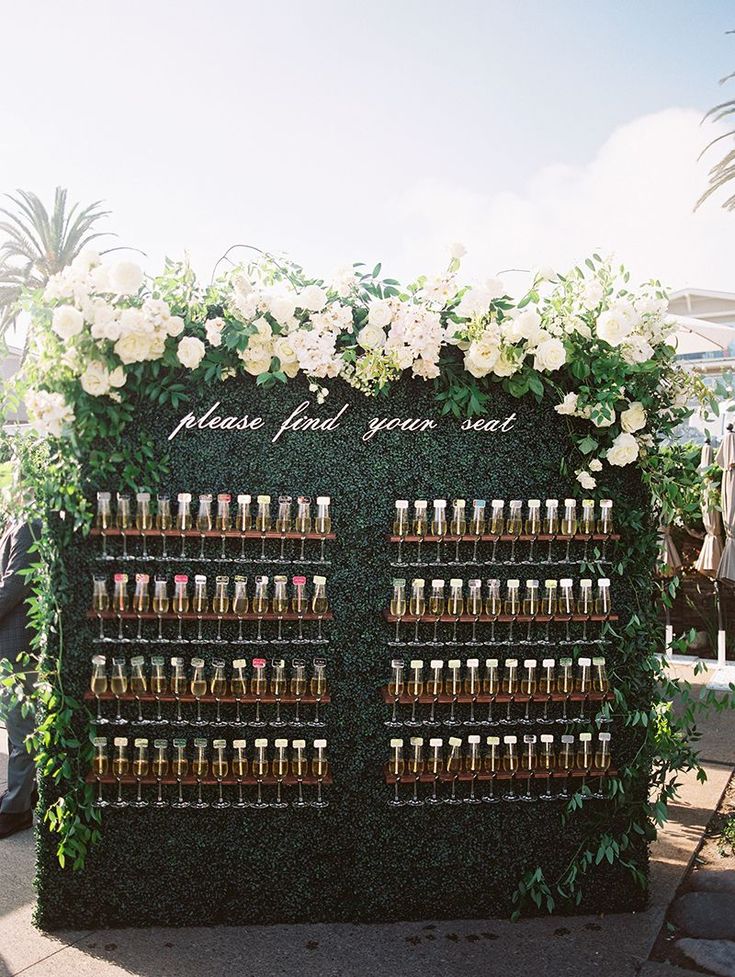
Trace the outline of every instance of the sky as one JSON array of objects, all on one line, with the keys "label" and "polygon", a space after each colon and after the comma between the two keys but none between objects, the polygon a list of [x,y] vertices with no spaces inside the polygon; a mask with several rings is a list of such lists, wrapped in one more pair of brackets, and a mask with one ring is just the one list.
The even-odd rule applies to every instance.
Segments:
[{"label": "sky", "polygon": [[204,280],[230,245],[247,244],[289,255],[318,277],[354,261],[382,262],[385,272],[402,279],[443,269],[454,240],[468,247],[463,273],[467,280],[543,265],[563,270],[595,248],[627,263],[639,280],[655,277],[674,289],[690,286],[735,291],[735,218],[712,202],[692,213],[717,154],[696,161],[708,140],[722,130],[700,122],[708,107],[735,94],[735,82],[717,84],[735,65],[735,5],[724,0],[490,0],[306,0],[228,0],[116,3],[36,0],[33,4],[3,5],[0,190],[31,189],[48,198],[58,183],[83,203],[102,198],[113,213],[108,225],[124,243],[144,250],[147,271],[187,252]]}]

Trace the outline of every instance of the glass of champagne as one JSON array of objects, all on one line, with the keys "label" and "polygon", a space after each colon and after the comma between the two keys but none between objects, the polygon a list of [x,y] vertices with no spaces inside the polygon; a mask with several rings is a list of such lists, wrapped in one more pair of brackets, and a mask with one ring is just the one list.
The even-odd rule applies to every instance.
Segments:
[{"label": "glass of champagne", "polygon": [[130,505],[130,499],[129,495],[117,493],[116,526],[120,531],[123,543],[123,549],[121,559],[126,560],[130,559],[127,550],[127,532],[132,526],[132,517]]},{"label": "glass of champagne", "polygon": [[529,499],[527,506],[527,515],[524,529],[526,535],[531,537],[530,542],[528,560],[523,562],[531,563],[535,562],[533,557],[536,540],[541,531],[542,522],[541,519],[541,503],[540,499]]},{"label": "glass of champagne", "polygon": [[600,517],[597,526],[597,532],[607,537],[602,542],[601,560],[606,561],[606,549],[609,537],[614,531],[612,511],[613,503],[611,499],[604,499],[600,501]]},{"label": "glass of champagne", "polygon": [[178,795],[176,800],[171,803],[171,807],[177,809],[185,809],[190,807],[190,802],[183,799],[182,788],[183,779],[188,776],[189,770],[189,761],[186,755],[186,739],[173,739],[173,762],[172,769],[173,773],[176,778]]},{"label": "glass of champagne", "polygon": [[444,689],[444,678],[443,674],[444,666],[444,661],[435,659],[430,661],[430,674],[425,691],[432,696],[431,708],[429,717],[425,721],[425,725],[436,726],[440,724],[436,717],[436,708],[439,697]]},{"label": "glass of champagne", "polygon": [[234,592],[232,609],[238,619],[238,633],[236,642],[241,644],[244,642],[243,635],[243,623],[249,607],[249,600],[247,592],[247,577],[238,574],[234,579]]},{"label": "glass of champagne", "polygon": [[273,659],[271,663],[270,691],[275,700],[275,716],[271,721],[271,726],[278,727],[285,725],[284,721],[281,717],[281,704],[282,698],[286,691],[285,659]]},{"label": "glass of champagne", "polygon": [[540,734],[540,747],[538,761],[539,768],[546,774],[546,783],[544,792],[539,795],[539,799],[547,801],[554,800],[555,796],[551,789],[552,778],[555,765],[554,738],[552,734]]},{"label": "glass of champagne", "polygon": [[268,531],[270,531],[272,522],[270,509],[271,497],[265,494],[257,496],[257,509],[255,523],[255,528],[261,535],[261,547],[260,560],[263,561],[266,559],[265,545]]},{"label": "glass of champagne", "polygon": [[213,499],[211,494],[201,494],[199,497],[199,505],[197,517],[197,529],[200,534],[200,545],[199,560],[205,560],[205,544],[206,534],[212,531],[213,527],[212,510],[212,503]]},{"label": "glass of champagne", "polygon": [[413,533],[417,538],[417,556],[415,566],[420,566],[424,565],[421,560],[421,547],[424,539],[428,533],[428,504],[427,500],[415,500],[414,505]]},{"label": "glass of champagne", "polygon": [[300,545],[299,562],[305,562],[305,543],[308,535],[311,531],[312,522],[311,511],[311,498],[302,496],[297,499],[296,531],[300,536]]},{"label": "glass of champagne", "polygon": [[444,719],[444,725],[449,726],[454,726],[462,724],[455,716],[457,700],[462,688],[461,677],[461,662],[458,660],[450,660],[447,662],[448,674],[445,687],[445,691],[451,698],[450,712],[448,717]]},{"label": "glass of champagne", "polygon": [[256,707],[255,716],[251,724],[252,726],[261,727],[266,725],[265,721],[261,719],[260,709],[262,697],[267,693],[266,663],[266,659],[260,658],[254,658],[252,661],[252,671],[250,692],[256,699]]},{"label": "glass of champagne", "polygon": [[109,766],[109,760],[107,752],[107,738],[101,737],[95,737],[93,741],[95,752],[92,763],[92,769],[97,781],[98,788],[95,802],[95,806],[100,808],[109,806],[109,802],[103,798],[102,783],[102,778],[108,774]]},{"label": "glass of champagne", "polygon": [[97,506],[94,524],[95,528],[99,529],[102,536],[102,550],[101,559],[106,560],[111,559],[107,550],[107,534],[112,525],[111,496],[111,492],[97,492]]},{"label": "glass of champagne", "polygon": [[[524,615],[533,619],[540,613],[539,580],[526,580],[526,589],[523,600],[522,609]],[[526,644],[531,644],[531,630],[533,621],[529,620],[527,624]]]},{"label": "glass of champagne", "polygon": [[267,802],[264,802],[262,796],[262,789],[263,781],[268,775],[270,766],[267,752],[268,744],[268,740],[264,738],[259,738],[255,740],[255,753],[252,766],[252,772],[256,779],[256,784],[257,790],[256,801],[252,803],[252,807],[260,809],[268,807]]},{"label": "glass of champagne", "polygon": [[[431,587],[431,592],[429,600],[429,613],[434,619],[433,638],[427,643],[433,647],[441,646],[445,642],[438,640],[438,626],[445,611],[445,598],[444,594],[445,580],[433,579]],[[416,584],[416,580],[414,580],[414,587]]]},{"label": "glass of champagne", "polygon": [[509,626],[509,631],[508,638],[501,644],[513,646],[513,628],[516,619],[521,612],[520,585],[520,581],[516,579],[508,579],[506,587],[506,596],[503,608],[504,615],[511,618]]},{"label": "glass of champagne", "polygon": [[[594,534],[596,529],[595,508],[594,500],[584,499],[582,502],[582,508],[579,527],[579,531],[585,536],[590,537]],[[586,539],[584,545],[583,561],[587,561],[589,543],[589,539]]]},{"label": "glass of champagne", "polygon": [[192,766],[192,771],[196,779],[197,789],[197,800],[189,806],[198,809],[209,808],[209,803],[202,798],[202,783],[209,773],[209,760],[207,754],[208,742],[206,738],[194,738],[194,756]]},{"label": "glass of champagne", "polygon": [[299,726],[303,725],[300,715],[301,704],[306,691],[306,661],[299,659],[293,659],[291,663],[291,673],[289,687],[290,695],[295,698],[295,703],[294,716],[291,725],[295,726]]},{"label": "glass of champagne", "polygon": [[586,782],[587,776],[592,766],[593,760],[592,732],[583,732],[579,734],[578,741],[576,760],[577,767],[584,771],[580,787],[580,792],[586,792]]},{"label": "glass of champagne", "polygon": [[251,495],[247,494],[239,494],[237,497],[238,508],[237,513],[237,529],[241,536],[240,562],[246,562],[246,548],[247,538],[246,533],[250,532],[252,528]]},{"label": "glass of champagne", "polygon": [[385,721],[385,725],[389,727],[399,727],[404,724],[397,717],[397,711],[400,698],[404,690],[404,672],[405,664],[403,660],[399,659],[394,659],[391,663],[391,676],[388,685],[389,694],[392,698],[393,702],[392,714],[390,719]]},{"label": "glass of champagne", "polygon": [[397,738],[391,738],[390,744],[389,771],[394,778],[394,794],[392,799],[388,802],[390,806],[395,807],[403,806],[405,803],[400,797],[399,790],[402,779],[405,774],[405,768],[404,743],[403,739]]},{"label": "glass of champagne", "polygon": [[524,672],[521,681],[521,691],[523,695],[528,696],[526,701],[524,717],[519,722],[524,725],[530,725],[533,721],[530,717],[530,707],[537,690],[537,659],[526,659],[523,664],[524,668]]},{"label": "glass of champagne", "polygon": [[162,798],[162,781],[169,773],[168,743],[168,739],[155,739],[153,744],[154,748],[154,755],[152,763],[152,770],[156,779],[157,787],[157,798],[153,803],[153,807],[160,808],[168,806],[168,802]]},{"label": "glass of champagne", "polygon": [[143,619],[142,615],[148,612],[150,606],[149,583],[149,574],[136,573],[135,578],[135,588],[133,598],[133,608],[137,616],[137,626],[136,641],[140,643],[147,643],[148,639],[143,638],[142,633],[142,625]]},{"label": "glass of champagne", "polygon": [[246,753],[247,741],[243,739],[232,740],[233,754],[232,771],[236,779],[238,791],[238,799],[233,805],[235,808],[242,809],[250,806],[248,802],[243,799],[243,780],[248,776],[249,764]]},{"label": "glass of champagne", "polygon": [[400,640],[400,627],[401,621],[405,615],[407,609],[406,592],[406,580],[402,578],[393,578],[393,590],[390,605],[390,614],[395,617],[395,639],[388,644],[394,646],[399,646],[403,644]]},{"label": "glass of champagne", "polygon": [[157,724],[168,724],[168,719],[164,719],[161,712],[161,696],[165,694],[167,690],[167,680],[165,672],[165,662],[163,657],[159,656],[155,656],[151,658],[151,691],[155,697],[156,705],[156,714],[153,722]]},{"label": "glass of champagne", "polygon": [[331,533],[331,527],[332,523],[330,511],[331,500],[329,496],[320,496],[316,498],[317,512],[315,522],[315,530],[320,536],[320,552],[319,563],[325,562],[325,546],[326,536]]},{"label": "glass of champagne", "polygon": [[291,609],[297,615],[298,627],[298,637],[294,639],[294,643],[307,643],[303,635],[303,619],[308,607],[308,602],[306,594],[306,577],[302,575],[294,575],[292,579]]},{"label": "glass of champagne", "polygon": [[154,580],[153,608],[158,620],[158,627],[157,642],[164,643],[162,630],[163,616],[169,611],[169,599],[167,587],[167,580],[165,576],[156,576]]},{"label": "glass of champagne", "polygon": [[245,673],[247,662],[245,659],[235,659],[232,663],[231,692],[235,698],[236,706],[234,725],[242,725],[241,710],[241,705],[242,699],[247,695],[247,681]]},{"label": "glass of champagne", "polygon": [[489,658],[485,660],[485,670],[482,683],[482,690],[483,694],[490,696],[487,716],[483,725],[492,725],[494,721],[493,718],[493,705],[497,694],[499,690],[499,678],[498,674],[499,662],[497,658]]},{"label": "glass of champagne", "polygon": [[310,806],[317,808],[322,808],[327,806],[328,802],[323,799],[322,794],[322,787],[328,773],[328,762],[326,754],[327,743],[326,739],[317,739],[313,741],[312,774],[316,778],[317,794],[316,799],[310,802]]},{"label": "glass of champagne", "polygon": [[549,705],[552,700],[552,696],[556,689],[555,667],[556,663],[554,659],[542,659],[542,669],[539,681],[539,692],[546,696],[542,717],[537,718],[540,724],[547,725],[554,722],[548,716]]},{"label": "glass of champagne", "polygon": [[123,615],[129,611],[129,597],[127,587],[128,575],[123,573],[116,573],[113,579],[114,583],[113,596],[113,607],[118,619],[118,630],[117,641],[122,642],[125,640],[123,634]]},{"label": "glass of champagne", "polygon": [[192,724],[198,726],[203,726],[207,725],[207,721],[202,719],[201,712],[201,698],[207,693],[207,681],[205,673],[205,664],[203,659],[199,658],[192,658],[191,665],[193,670],[190,685],[190,690],[196,701],[196,718]]},{"label": "glass of champagne", "polygon": [[148,559],[147,542],[147,534],[152,528],[152,516],[150,504],[150,493],[146,492],[140,492],[136,494],[136,506],[135,525],[137,530],[141,533],[142,539],[142,544],[141,559]]},{"label": "glass of champagne", "polygon": [[312,641],[315,643],[324,643],[322,631],[322,623],[324,615],[328,612],[329,606],[326,591],[326,577],[315,575],[313,578],[312,612],[317,616],[318,624],[317,637]]},{"label": "glass of champagne", "polygon": [[603,789],[604,777],[609,769],[611,762],[611,757],[610,746],[611,736],[610,732],[600,732],[598,735],[598,742],[595,750],[594,761],[594,766],[600,773],[597,791],[593,792],[592,796],[599,799],[603,799],[606,795]]},{"label": "glass of champagne", "polygon": [[503,769],[511,775],[509,779],[509,790],[504,796],[504,800],[512,802],[519,800],[518,796],[515,792],[515,780],[519,767],[519,760],[517,746],[517,737],[514,735],[508,735],[503,737],[504,748],[503,761]]},{"label": "glass of champagne", "polygon": [[[541,604],[541,613],[552,620],[557,614],[559,605],[557,593],[557,582],[554,578],[545,580],[544,593]],[[551,644],[550,635],[550,628],[551,620],[547,620],[545,627],[545,635],[540,643],[547,646]]]},{"label": "glass of champagne", "polygon": [[481,799],[476,796],[475,791],[477,778],[481,770],[482,765],[482,761],[480,745],[480,735],[468,735],[468,750],[465,757],[465,770],[472,775],[469,794],[464,800],[464,803],[473,804],[477,804],[481,803]]},{"label": "glass of champagne", "polygon": [[568,705],[571,694],[574,690],[573,667],[573,660],[570,658],[560,658],[558,664],[558,671],[556,687],[556,691],[564,695],[563,706],[563,713],[560,721],[565,724],[569,722],[568,715]]},{"label": "glass of champagne", "polygon": [[598,723],[602,724],[610,722],[609,708],[606,704],[606,696],[609,691],[609,682],[606,667],[606,659],[603,657],[594,657],[592,660],[592,690],[603,698],[600,704],[600,714],[598,718]]},{"label": "glass of champagne", "polygon": [[569,778],[575,767],[574,735],[564,733],[561,737],[561,744],[557,759],[557,765],[560,770],[564,771],[565,775],[562,784],[562,790],[556,795],[557,799],[566,800],[569,798],[568,788]]},{"label": "glass of champagne", "polygon": [[290,496],[283,495],[278,497],[278,506],[276,520],[276,531],[281,535],[279,556],[277,562],[285,562],[285,546],[287,534],[291,531],[292,523],[292,515],[291,511],[292,499]]},{"label": "glass of champagne", "polygon": [[488,592],[485,603],[485,612],[487,616],[491,618],[490,640],[483,643],[487,645],[495,645],[495,631],[497,618],[502,612],[502,604],[500,588],[500,580],[496,578],[488,578],[487,583]]},{"label": "glass of champagne", "polygon": [[231,501],[231,495],[227,493],[219,493],[217,497],[216,529],[221,535],[221,548],[220,557],[221,561],[227,561],[226,547],[227,533],[231,528],[231,513],[230,509]]},{"label": "glass of champagne", "polygon": [[262,628],[263,616],[268,613],[270,605],[268,593],[269,579],[267,575],[260,575],[255,577],[255,590],[252,607],[253,611],[257,616],[257,631],[256,638],[248,643],[263,643]]},{"label": "glass of champagne", "polygon": [[448,528],[446,516],[446,499],[435,499],[433,502],[433,512],[431,524],[431,534],[437,538],[437,547],[435,565],[441,565],[441,548],[444,537],[447,535]]},{"label": "glass of champagne", "polygon": [[478,547],[481,539],[485,532],[486,524],[486,500],[482,499],[475,499],[473,502],[473,508],[470,525],[470,533],[473,538],[472,565],[478,565]]},{"label": "glass of champagne", "polygon": [[559,524],[558,503],[558,499],[545,499],[545,514],[543,524],[543,533],[549,536],[547,562],[552,563],[552,551],[553,543],[559,532]]},{"label": "glass of champagne", "polygon": [[288,610],[289,603],[287,591],[287,576],[283,575],[275,575],[273,579],[274,583],[274,592],[272,602],[272,610],[277,616],[277,635],[273,643],[283,643],[284,639],[282,634],[283,616]]},{"label": "glass of champagne", "polygon": [[485,803],[492,804],[499,803],[500,798],[495,796],[494,789],[495,781],[497,774],[501,767],[500,738],[497,736],[488,736],[486,739],[486,750],[483,757],[483,772],[489,775],[489,792],[480,799]]},{"label": "glass of champagne", "polygon": [[283,801],[282,796],[282,787],[284,778],[287,776],[289,770],[288,749],[288,739],[283,738],[279,738],[274,741],[275,753],[272,765],[272,773],[276,780],[276,799],[270,803],[270,807],[281,809],[288,806],[287,802]]},{"label": "glass of champagne", "polygon": [[398,553],[396,566],[405,566],[402,556],[402,552],[404,539],[408,534],[409,530],[409,504],[408,500],[397,500],[395,504],[395,512],[393,526],[393,536],[398,538]]},{"label": "glass of champagne", "polygon": [[587,639],[587,627],[589,618],[594,614],[595,610],[592,588],[592,579],[580,579],[579,584],[580,591],[576,609],[577,614],[585,617],[583,625],[583,632],[581,641],[586,643]]},{"label": "glass of champagne", "polygon": [[217,576],[215,579],[215,593],[213,599],[212,609],[217,616],[217,625],[216,642],[223,642],[221,630],[223,617],[229,610],[230,603],[228,591],[229,585],[229,576]]},{"label": "glass of champagne", "polygon": [[218,789],[218,799],[212,804],[212,808],[219,809],[229,808],[230,802],[223,799],[223,780],[227,777],[229,770],[229,763],[225,753],[226,747],[226,740],[222,739],[217,739],[212,742],[214,753],[212,761],[212,772],[217,781]]},{"label": "glass of champagne", "polygon": [[517,541],[523,531],[523,521],[522,512],[523,504],[522,500],[511,500],[509,504],[510,509],[506,525],[506,533],[513,537],[511,544],[511,549],[509,561],[511,564],[515,564],[515,553]]},{"label": "glass of champagne", "polygon": [[565,557],[561,562],[566,563],[570,563],[570,549],[571,539],[577,534],[578,523],[576,509],[576,500],[567,498],[565,502],[564,514],[560,523],[561,535],[567,537]]},{"label": "glass of champagne", "polygon": [[90,690],[95,695],[97,708],[96,715],[96,722],[98,725],[107,724],[108,720],[102,717],[100,696],[106,693],[108,689],[107,664],[107,660],[105,656],[101,655],[96,655],[92,657],[92,671],[90,681]]},{"label": "glass of champagne", "polygon": [[225,661],[216,659],[212,661],[212,673],[210,679],[210,691],[215,699],[216,705],[216,713],[215,718],[212,724],[216,726],[229,725],[228,721],[223,721],[221,717],[221,701],[227,692],[227,680],[225,670]]},{"label": "glass of champagne", "polygon": [[441,803],[441,801],[437,795],[437,786],[441,775],[444,771],[443,742],[442,738],[431,738],[429,742],[428,772],[433,776],[432,790],[432,794],[426,799],[426,803],[434,805]]},{"label": "glass of champagne", "polygon": [[452,514],[450,524],[450,534],[456,537],[455,544],[455,557],[452,562],[456,565],[460,565],[460,545],[467,531],[466,508],[466,500],[462,499],[455,499],[453,502]]},{"label": "glass of champagne", "polygon": [[165,494],[159,494],[157,497],[157,503],[155,521],[155,527],[161,536],[161,560],[169,560],[167,552],[167,538],[166,533],[172,529],[173,521],[169,496]]},{"label": "glass of champagne", "polygon": [[418,798],[418,785],[425,766],[423,751],[424,741],[422,737],[411,737],[409,747],[408,770],[413,778],[413,793],[407,804],[411,806],[423,806],[423,801]]},{"label": "glass of champagne", "polygon": [[409,667],[409,674],[407,691],[412,700],[412,707],[410,719],[406,720],[406,725],[412,727],[420,726],[421,722],[416,719],[416,711],[419,699],[423,691],[424,684],[423,677],[423,672],[424,662],[421,660],[411,660]]},{"label": "glass of champagne", "polygon": [[462,740],[457,737],[450,737],[448,741],[449,747],[449,752],[446,762],[446,772],[452,776],[450,797],[445,800],[445,804],[454,805],[463,804],[462,799],[456,796],[456,784],[463,767],[462,744]]},{"label": "glass of champagne", "polygon": [[584,657],[580,657],[577,662],[578,666],[578,673],[575,682],[575,692],[583,696],[581,700],[579,716],[574,721],[580,723],[586,722],[586,710],[587,698],[592,689],[592,662],[590,658]]},{"label": "glass of champagne", "polygon": [[310,726],[319,727],[325,725],[320,719],[319,713],[321,701],[327,690],[326,673],[326,659],[315,658],[312,664],[313,670],[310,683],[310,691],[315,700],[315,711],[313,720],[306,724]]},{"label": "glass of champagne", "polygon": [[112,767],[112,771],[117,783],[117,796],[115,801],[111,802],[111,806],[118,808],[124,808],[129,806],[129,802],[122,797],[122,779],[129,774],[130,762],[128,756],[128,737],[115,737],[113,741],[114,747],[114,753]]},{"label": "glass of champagne", "polygon": [[527,784],[526,793],[520,796],[520,800],[526,802],[532,802],[536,800],[531,791],[532,781],[538,768],[537,741],[537,736],[530,734],[523,736],[523,751],[521,755],[521,768],[527,778]]},{"label": "glass of champagne", "polygon": [[471,579],[468,583],[468,596],[466,606],[466,612],[473,617],[471,637],[465,644],[475,646],[480,644],[476,636],[478,620],[483,613],[484,605],[482,594],[482,581],[479,579]]},{"label": "glass of champagne", "polygon": [[111,690],[116,700],[116,713],[115,717],[111,722],[116,725],[122,725],[127,724],[127,720],[121,716],[121,697],[127,693],[128,687],[128,678],[126,668],[126,662],[124,658],[113,658],[112,663]]},{"label": "glass of champagne", "polygon": [[173,610],[177,617],[178,626],[177,639],[178,643],[188,643],[188,640],[183,638],[183,617],[189,610],[190,602],[188,594],[188,576],[184,574],[176,574],[174,578],[174,583]]},{"label": "glass of champagne", "polygon": [[597,595],[595,601],[595,614],[601,616],[608,617],[612,611],[611,602],[610,580],[607,578],[599,578]]},{"label": "glass of champagne", "polygon": [[485,561],[491,565],[495,565],[496,561],[496,555],[498,542],[505,531],[505,516],[504,512],[505,506],[504,500],[495,499],[491,501],[490,526],[490,534],[493,538],[493,543],[490,561]]},{"label": "glass of champagne", "polygon": [[131,807],[142,808],[149,806],[148,801],[142,798],[142,779],[148,775],[149,771],[148,739],[144,738],[135,738],[134,743],[135,753],[133,763],[133,772],[136,783],[136,799],[131,803]]},{"label": "glass of champagne", "polygon": [[137,723],[147,725],[151,721],[144,719],[142,713],[142,705],[141,696],[146,694],[148,690],[148,685],[146,676],[144,670],[144,664],[145,660],[143,656],[135,656],[130,660],[131,670],[129,685],[130,691],[135,697],[137,708]]},{"label": "glass of champagne", "polygon": [[475,706],[481,687],[479,673],[479,659],[473,658],[466,661],[464,685],[464,690],[465,694],[470,696],[470,706],[468,718],[464,721],[464,725],[476,725],[475,710]]},{"label": "glass of champagne", "polygon": [[500,720],[500,724],[507,725],[512,722],[511,714],[516,694],[518,690],[518,659],[506,659],[505,664],[505,668],[502,681],[502,692],[510,697],[507,703],[506,714],[505,718]]},{"label": "glass of champagne", "polygon": [[99,641],[111,640],[105,638],[104,631],[104,621],[103,614],[107,612],[110,608],[110,599],[107,587],[106,577],[102,576],[96,575],[93,578],[93,590],[92,605],[94,612],[98,615],[99,623]]},{"label": "glass of champagne", "polygon": [[296,778],[298,792],[297,797],[293,802],[293,808],[302,809],[307,806],[303,796],[303,780],[308,772],[307,762],[305,753],[306,741],[302,739],[297,739],[292,741],[292,748],[290,769],[292,776]]},{"label": "glass of champagne", "polygon": [[195,640],[196,643],[202,643],[204,639],[202,630],[203,624],[203,616],[208,610],[209,605],[207,594],[207,579],[205,575],[197,574],[194,578],[194,590],[192,608],[197,617],[197,636]]},{"label": "glass of champagne", "polygon": [[170,691],[174,695],[176,703],[176,716],[173,722],[176,725],[183,725],[185,722],[182,717],[181,708],[181,696],[186,693],[188,684],[185,672],[184,659],[180,657],[172,657],[170,661],[171,666],[170,687]]},{"label": "glass of champagne", "polygon": [[409,604],[409,614],[415,618],[414,627],[414,637],[411,643],[415,645],[420,644],[419,637],[419,626],[426,610],[425,591],[425,580],[422,578],[415,578],[412,580],[411,593]]},{"label": "glass of champagne", "polygon": [[570,622],[576,610],[576,605],[573,588],[573,580],[570,578],[561,578],[559,584],[558,613],[562,615],[565,619],[565,638],[559,643],[564,644],[573,643],[570,634]]},{"label": "glass of champagne", "polygon": [[463,614],[465,605],[463,593],[463,581],[458,578],[450,579],[450,591],[447,606],[448,613],[453,619],[453,627],[451,640],[445,643],[455,646],[458,644],[457,637],[457,628],[459,621]]},{"label": "glass of champagne", "polygon": [[193,518],[191,510],[191,503],[192,497],[190,493],[179,493],[177,497],[177,517],[176,526],[181,538],[181,545],[180,558],[184,559],[186,555],[185,551],[186,533],[190,532],[193,526]]}]

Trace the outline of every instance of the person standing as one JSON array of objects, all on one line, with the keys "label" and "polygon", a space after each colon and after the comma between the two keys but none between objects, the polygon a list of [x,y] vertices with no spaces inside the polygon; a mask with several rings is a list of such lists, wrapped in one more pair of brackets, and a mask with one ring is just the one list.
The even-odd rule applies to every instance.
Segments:
[{"label": "person standing", "polygon": [[[35,679],[35,672],[26,672],[16,660],[21,652],[30,653],[33,632],[29,625],[27,600],[32,590],[27,576],[20,573],[34,563],[34,554],[30,551],[41,529],[37,523],[30,524],[17,517],[9,521],[0,540],[0,658],[9,660],[23,676],[23,687],[29,693]],[[32,710],[24,716],[20,703],[4,710],[9,743],[8,788],[0,797],[0,839],[31,827],[33,820],[33,808],[35,792],[35,760],[26,745],[26,739],[34,730],[36,718]]]}]

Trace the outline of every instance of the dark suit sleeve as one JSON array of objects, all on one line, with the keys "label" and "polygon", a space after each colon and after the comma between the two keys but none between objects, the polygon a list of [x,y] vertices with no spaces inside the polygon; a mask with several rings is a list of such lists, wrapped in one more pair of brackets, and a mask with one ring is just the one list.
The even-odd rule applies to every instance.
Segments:
[{"label": "dark suit sleeve", "polygon": [[0,620],[30,595],[31,589],[27,576],[20,576],[19,571],[28,568],[34,560],[35,554],[29,554],[30,547],[34,544],[34,536],[28,524],[23,523],[13,535],[11,542],[7,564],[0,580]]}]

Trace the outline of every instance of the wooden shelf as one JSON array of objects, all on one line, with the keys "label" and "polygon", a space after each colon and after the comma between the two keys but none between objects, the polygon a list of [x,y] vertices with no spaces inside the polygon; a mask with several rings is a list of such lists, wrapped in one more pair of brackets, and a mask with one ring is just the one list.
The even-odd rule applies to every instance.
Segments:
[{"label": "wooden shelf", "polygon": [[449,534],[441,537],[430,535],[421,537],[414,535],[408,535],[401,537],[394,535],[389,537],[391,543],[432,543],[445,542],[449,543],[464,542],[468,543],[481,542],[559,542],[563,543],[572,542],[612,542],[620,540],[620,534],[585,534],[579,533],[572,535],[557,534],[553,535],[542,534],[536,535],[522,534],[518,535],[502,534],[485,534],[478,536],[467,533],[461,536]]},{"label": "wooden shelf", "polygon": [[578,622],[591,622],[618,621],[618,615],[614,613],[603,615],[564,614],[544,615],[540,614],[533,616],[519,614],[515,616],[503,614],[496,616],[482,614],[477,617],[463,613],[459,618],[446,614],[439,616],[426,614],[418,618],[414,615],[407,614],[399,619],[386,609],[383,614],[388,623],[395,623],[400,620],[401,623],[410,624],[420,623],[425,624],[443,623],[452,624],[456,622],[461,624],[508,623],[544,623],[557,622],[561,623]]},{"label": "wooden shelf", "polygon": [[241,531],[232,529],[224,532],[213,530],[202,532],[196,529],[181,531],[176,529],[164,530],[140,530],[136,528],[125,530],[113,528],[104,531],[96,527],[90,530],[90,536],[99,537],[118,538],[124,536],[128,538],[154,538],[179,539],[184,538],[199,539],[204,538],[221,540],[223,536],[228,539],[277,540],[300,540],[331,541],[336,539],[336,533],[319,534],[315,532],[304,534],[293,531],[282,533],[272,530],[263,533],[256,530]]},{"label": "wooden shelf", "polygon": [[88,689],[84,695],[84,701],[112,702],[117,701],[131,703],[171,703],[194,704],[198,701],[203,705],[209,704],[216,705],[218,701],[221,705],[229,704],[252,705],[259,703],[265,705],[279,703],[285,705],[300,703],[304,705],[328,704],[332,701],[329,692],[318,698],[310,694],[305,694],[299,698],[288,693],[278,697],[269,692],[258,697],[250,692],[238,698],[229,692],[218,699],[209,692],[197,699],[194,695],[189,692],[183,693],[177,697],[168,691],[157,696],[151,692],[142,693],[138,695],[128,692],[117,697],[110,691],[100,694],[98,698]]},{"label": "wooden shelf", "polygon": [[87,619],[117,621],[118,619],[134,621],[140,619],[144,621],[156,621],[160,619],[164,621],[200,621],[244,622],[271,621],[296,622],[300,620],[304,622],[333,620],[333,614],[331,610],[320,616],[310,611],[300,616],[290,610],[280,615],[270,611],[260,616],[250,611],[243,615],[237,615],[231,612],[220,615],[210,611],[202,614],[198,614],[191,612],[179,615],[170,611],[160,615],[150,611],[139,614],[133,611],[127,611],[120,613],[110,610],[99,613],[90,609],[87,613]]},{"label": "wooden shelf", "polygon": [[[502,770],[492,773],[482,770],[475,775],[465,770],[455,774],[444,771],[436,778],[439,783],[450,783],[455,780],[459,782],[470,782],[474,780],[481,782],[485,782],[497,780],[519,780],[526,781],[530,779],[546,781],[550,774],[551,779],[577,778],[588,777],[596,778],[603,777],[613,777],[617,775],[617,769],[610,767],[605,770],[594,768],[587,769],[577,768],[568,771],[555,768],[549,772],[539,769],[529,772],[520,769],[514,773]],[[417,777],[407,772],[399,778],[390,772],[389,765],[384,767],[384,779],[387,784],[394,785],[398,779],[401,784],[412,785],[417,778],[419,783],[433,784],[435,780],[434,774],[424,772]]]},{"label": "wooden shelf", "polygon": [[[239,780],[229,772],[227,777],[221,780],[222,786],[236,786],[240,783],[244,786],[257,786],[259,780],[250,773]],[[211,773],[199,781],[191,774],[181,778],[181,785],[186,786],[197,786],[200,781],[203,786],[217,786],[219,782]],[[97,777],[91,770],[85,777],[86,783],[93,784],[117,785],[118,779],[109,773],[101,777]],[[143,786],[158,786],[158,780],[154,775],[149,774],[139,780]],[[137,780],[131,773],[120,778],[121,785],[137,787]],[[298,786],[298,780],[295,776],[289,773],[281,780],[282,786]],[[179,782],[175,776],[168,774],[160,780],[162,785],[177,786]],[[303,786],[315,786],[319,781],[311,773],[300,780]],[[278,782],[277,778],[270,774],[259,781],[264,786],[275,786]],[[333,784],[332,773],[328,772],[321,782],[324,787]]]},{"label": "wooden shelf", "polygon": [[[596,702],[613,701],[615,697],[613,692],[600,693],[596,692],[584,693],[574,692],[567,695],[556,692],[548,694],[538,692],[531,695],[520,693],[498,693],[494,695],[486,693],[479,693],[474,697],[463,691],[455,697],[448,693],[441,693],[438,697],[424,692],[417,699],[405,692],[397,700],[397,704],[411,706],[415,702],[422,705],[466,704],[513,703],[524,704],[531,702],[541,704],[571,702]],[[384,702],[392,706],[397,699],[388,692],[388,687],[384,686],[380,690]]]}]

